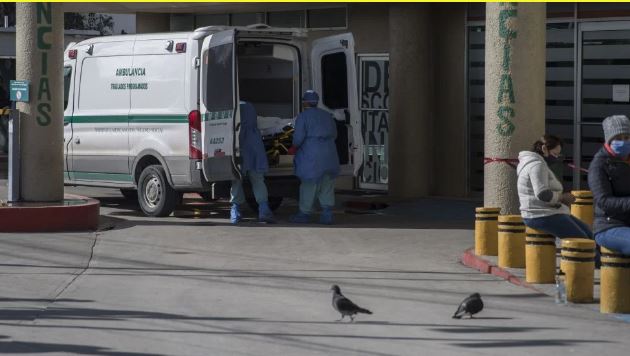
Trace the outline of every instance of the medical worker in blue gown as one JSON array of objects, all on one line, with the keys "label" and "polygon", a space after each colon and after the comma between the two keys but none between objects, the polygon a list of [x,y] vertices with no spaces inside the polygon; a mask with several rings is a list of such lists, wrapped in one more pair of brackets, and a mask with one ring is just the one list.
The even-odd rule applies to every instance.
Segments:
[{"label": "medical worker in blue gown", "polygon": [[[243,176],[248,178],[251,184],[254,195],[259,208],[259,220],[263,222],[271,223],[275,222],[272,211],[270,210],[268,202],[268,192],[264,180],[264,176],[268,169],[268,162],[265,149],[260,132],[257,125],[257,115],[254,106],[248,102],[240,101],[240,116],[241,120],[239,138],[242,162],[241,167],[241,172]],[[240,209],[241,205],[245,202],[245,196],[241,180],[237,179],[232,181],[231,190],[231,204],[230,219],[231,223],[235,224],[242,220]]]},{"label": "medical worker in blue gown", "polygon": [[315,91],[307,90],[304,94],[302,99],[304,110],[296,119],[292,150],[295,151],[294,165],[296,175],[301,181],[299,192],[299,212],[291,217],[290,221],[294,223],[306,223],[310,222],[314,200],[318,199],[322,210],[319,221],[323,224],[333,224],[332,208],[334,207],[334,182],[339,173],[339,161],[335,141],[337,135],[336,124],[331,114],[317,107],[319,96]]}]

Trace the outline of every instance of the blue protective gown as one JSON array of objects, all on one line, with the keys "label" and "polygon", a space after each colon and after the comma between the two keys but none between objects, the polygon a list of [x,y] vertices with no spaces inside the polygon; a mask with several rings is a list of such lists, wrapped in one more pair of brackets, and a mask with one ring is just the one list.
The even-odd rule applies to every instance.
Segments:
[{"label": "blue protective gown", "polygon": [[295,170],[295,174],[303,181],[319,182],[326,173],[329,177],[334,178],[339,174],[339,161],[335,141],[337,134],[336,125],[330,113],[318,108],[308,108],[296,117],[293,145],[298,147],[294,160]]},{"label": "blue protective gown", "polygon": [[254,106],[248,102],[240,101],[240,115],[241,123],[239,135],[242,162],[241,169],[243,176],[246,176],[248,171],[254,171],[260,173],[266,173],[268,170],[268,162],[266,153],[261,134],[257,125],[257,115]]}]

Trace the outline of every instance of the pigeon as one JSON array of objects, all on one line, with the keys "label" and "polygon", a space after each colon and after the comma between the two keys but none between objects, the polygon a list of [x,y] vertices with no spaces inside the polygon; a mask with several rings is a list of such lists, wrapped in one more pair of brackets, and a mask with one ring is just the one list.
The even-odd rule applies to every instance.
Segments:
[{"label": "pigeon", "polygon": [[462,301],[452,318],[457,319],[461,319],[467,313],[472,319],[474,314],[479,313],[483,308],[483,302],[479,293],[474,293],[469,296]]},{"label": "pigeon", "polygon": [[339,286],[334,285],[330,288],[333,292],[332,305],[335,310],[339,312],[343,316],[338,321],[342,321],[346,315],[350,317],[351,321],[354,321],[354,315],[358,313],[371,314],[373,313],[371,311],[360,307],[355,304],[341,293]]}]

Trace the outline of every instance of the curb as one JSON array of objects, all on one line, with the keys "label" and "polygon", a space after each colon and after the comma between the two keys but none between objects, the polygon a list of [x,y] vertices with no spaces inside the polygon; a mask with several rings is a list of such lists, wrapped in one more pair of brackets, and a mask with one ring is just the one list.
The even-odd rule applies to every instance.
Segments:
[{"label": "curb", "polygon": [[[82,196],[66,194],[64,197],[64,202],[53,205],[42,206],[28,205],[5,207],[0,207],[0,232],[53,232],[76,231],[94,231],[98,229],[100,209],[100,201]],[[71,200],[80,201],[75,204],[69,204]]]},{"label": "curb", "polygon": [[517,276],[506,270],[479,256],[474,253],[474,248],[470,248],[465,250],[460,259],[460,262],[467,267],[475,269],[483,273],[491,274],[507,281],[512,284],[530,289],[540,293],[544,293],[531,284],[526,282]]}]

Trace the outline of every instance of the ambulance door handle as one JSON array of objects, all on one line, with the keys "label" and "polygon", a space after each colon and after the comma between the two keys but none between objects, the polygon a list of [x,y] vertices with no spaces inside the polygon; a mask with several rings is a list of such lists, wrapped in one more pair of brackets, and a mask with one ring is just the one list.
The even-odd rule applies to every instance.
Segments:
[{"label": "ambulance door handle", "polygon": [[80,144],[80,139],[78,136],[75,140],[75,144]]}]

